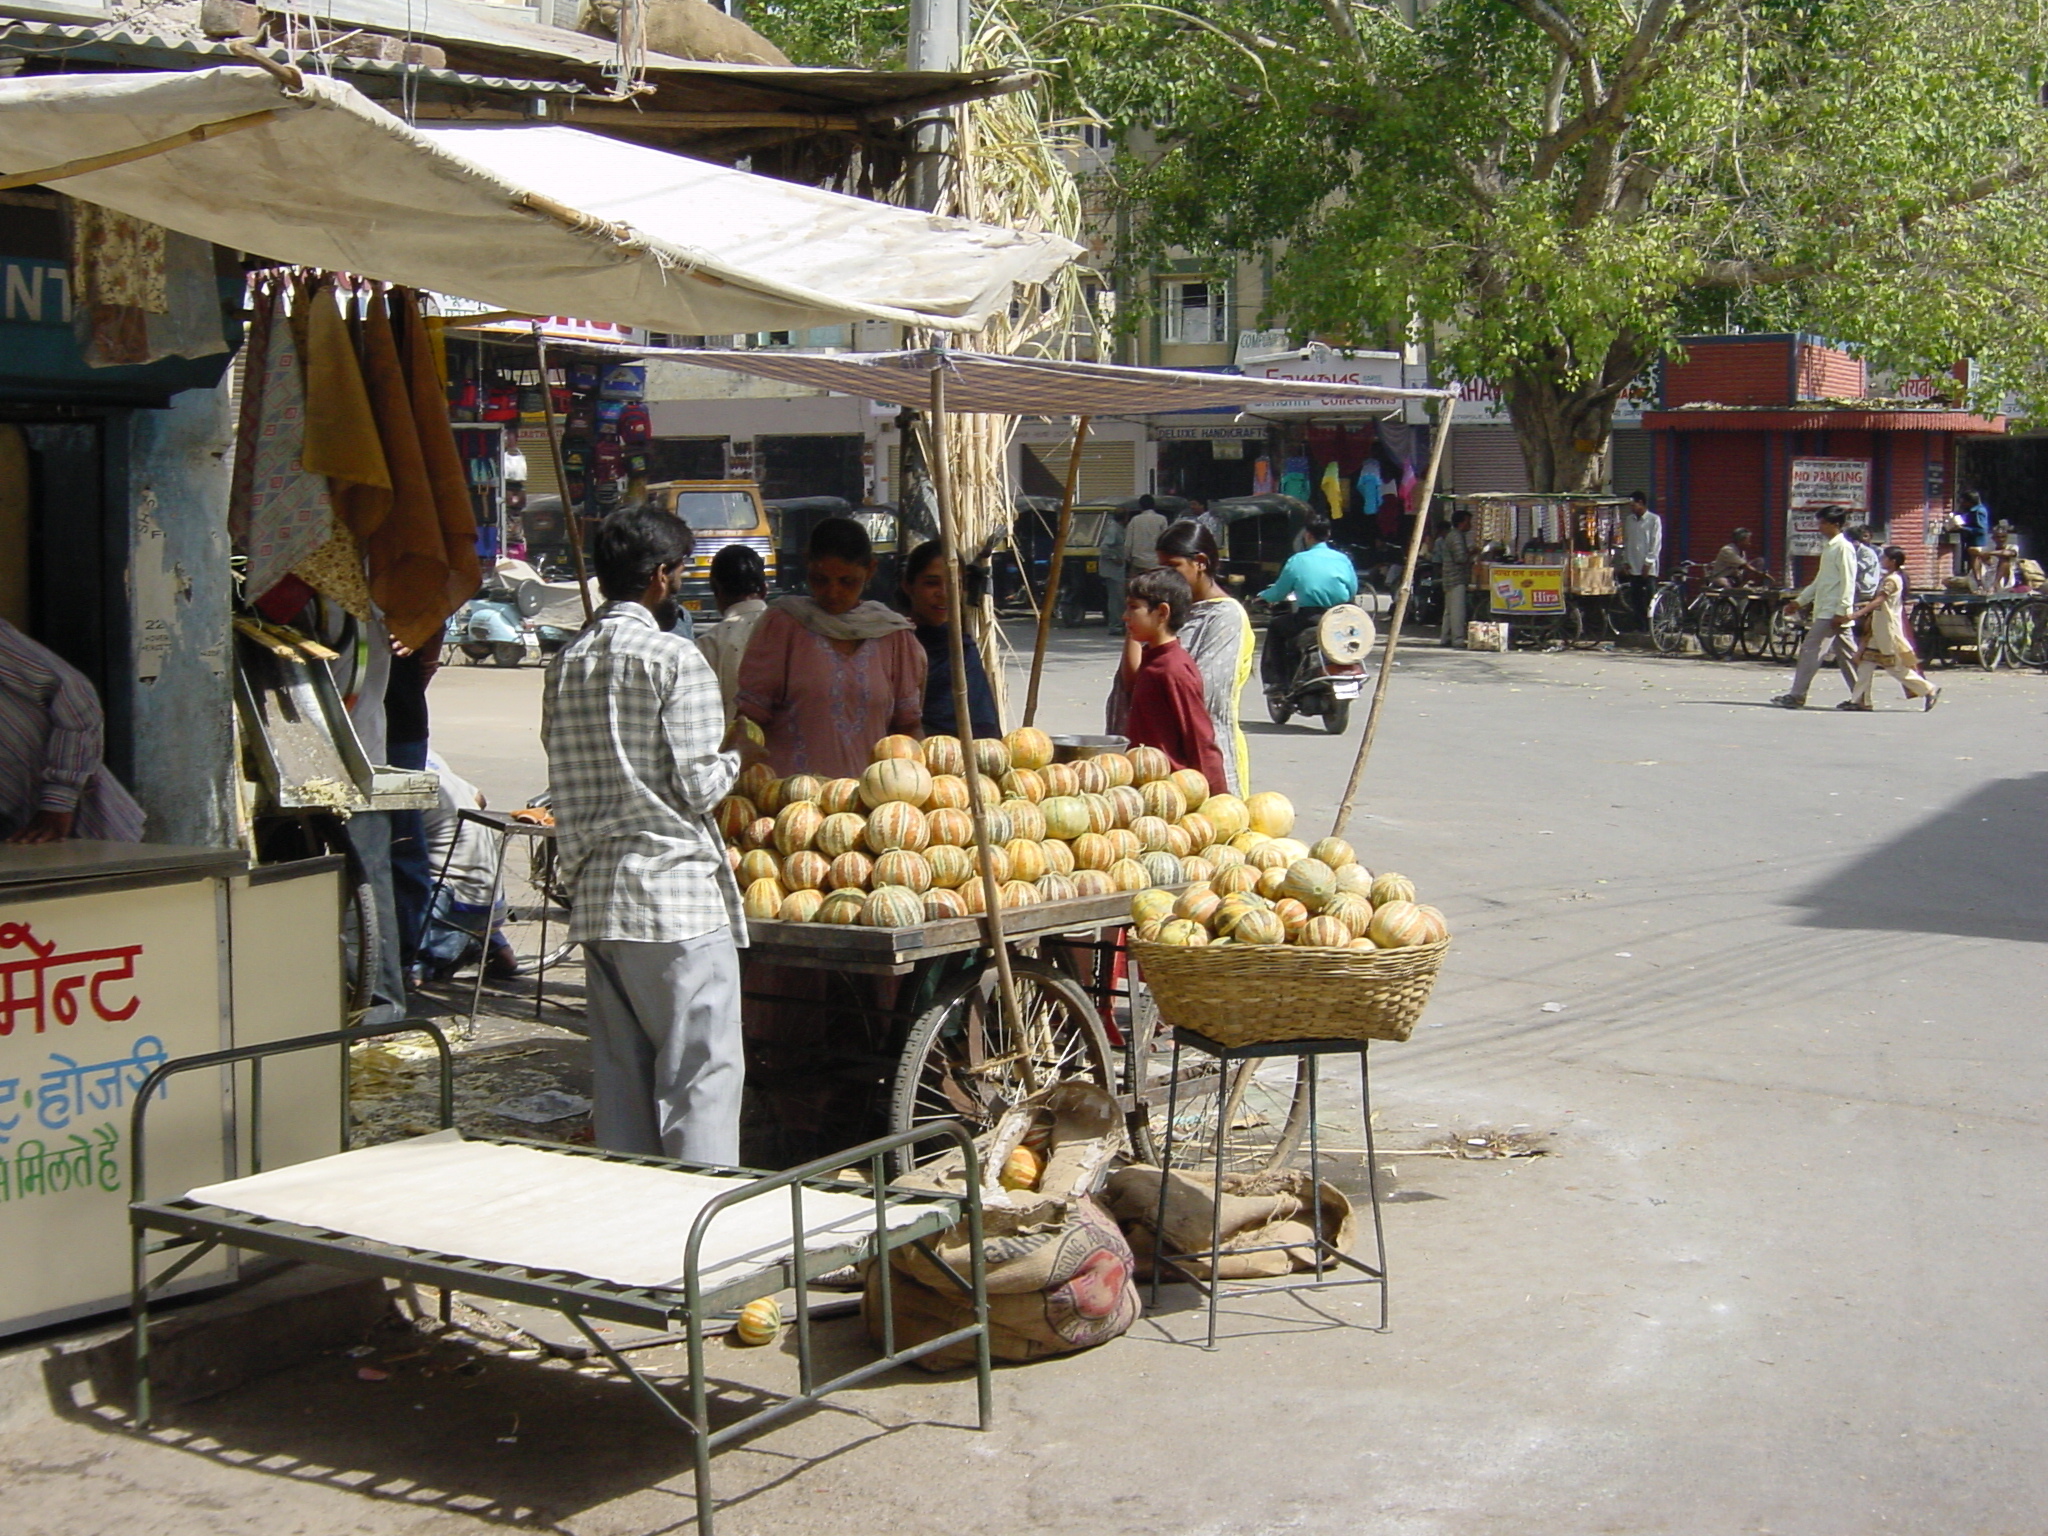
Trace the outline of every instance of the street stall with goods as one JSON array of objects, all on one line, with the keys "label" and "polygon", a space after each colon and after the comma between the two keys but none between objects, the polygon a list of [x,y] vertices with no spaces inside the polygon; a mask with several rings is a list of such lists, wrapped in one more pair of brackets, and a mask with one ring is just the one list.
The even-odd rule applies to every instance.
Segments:
[{"label": "street stall with goods", "polygon": [[1506,624],[1509,644],[1591,643],[1616,638],[1630,622],[1620,608],[1614,561],[1621,546],[1621,513],[1630,504],[1627,498],[1590,495],[1485,492],[1439,498],[1442,525],[1459,509],[1472,513],[1472,536],[1483,554],[1474,564],[1472,621]]}]

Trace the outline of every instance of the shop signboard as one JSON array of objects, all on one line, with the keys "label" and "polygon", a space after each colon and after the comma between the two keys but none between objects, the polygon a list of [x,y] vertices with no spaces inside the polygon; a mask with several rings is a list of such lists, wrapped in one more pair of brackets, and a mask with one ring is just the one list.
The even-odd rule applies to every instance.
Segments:
[{"label": "shop signboard", "polygon": [[1562,614],[1566,606],[1566,572],[1564,566],[1523,566],[1493,565],[1488,567],[1487,580],[1491,610],[1497,616],[1529,616]]},{"label": "shop signboard", "polygon": [[[124,1297],[129,1285],[130,1116],[137,1091],[153,1069],[167,1060],[220,1048],[225,1000],[217,882],[201,881],[38,900],[0,898],[0,1335],[106,1307]],[[195,1073],[167,1082],[149,1120],[151,1195],[170,1195],[223,1177],[226,1104],[219,1076]],[[219,1253],[195,1266],[195,1275],[219,1275],[227,1256]]]},{"label": "shop signboard", "polygon": [[642,327],[561,316],[503,318],[502,308],[477,301],[444,294],[433,294],[437,313],[459,322],[465,317],[488,315],[502,317],[479,322],[472,329],[505,334],[510,338],[531,337],[535,318],[539,320],[543,337],[549,341],[568,342],[594,342],[630,346],[649,346],[649,333]]},{"label": "shop signboard", "polygon": [[1870,503],[1871,461],[1866,459],[1792,458],[1790,465],[1787,548],[1793,557],[1819,555],[1823,542],[1817,513],[1821,507],[1839,506],[1854,514],[1868,514]]},{"label": "shop signboard", "polygon": [[[1314,382],[1399,389],[1403,386],[1402,354],[1395,352],[1343,352],[1325,347],[1312,347],[1299,354],[1248,362],[1241,369],[1246,378]],[[1339,397],[1321,397],[1252,402],[1244,409],[1261,414],[1328,414],[1334,412],[1377,412],[1384,409],[1369,401]]]}]

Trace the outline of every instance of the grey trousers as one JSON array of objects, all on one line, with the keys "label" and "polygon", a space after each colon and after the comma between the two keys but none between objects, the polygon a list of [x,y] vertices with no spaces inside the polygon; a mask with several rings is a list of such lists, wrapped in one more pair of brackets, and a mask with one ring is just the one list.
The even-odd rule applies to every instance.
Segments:
[{"label": "grey trousers", "polygon": [[1807,630],[1796,658],[1795,671],[1789,694],[1803,701],[1816,674],[1824,664],[1832,664],[1838,669],[1852,693],[1856,684],[1855,660],[1856,646],[1853,627],[1846,625],[1839,629],[1831,629],[1825,622],[1816,620]]},{"label": "grey trousers", "polygon": [[596,941],[585,943],[587,1015],[592,1057],[595,1143],[602,1149],[729,1166],[737,1164],[744,1063],[741,1031],[739,962],[731,932],[720,931],[676,942]]},{"label": "grey trousers", "polygon": [[1463,646],[1467,639],[1468,587],[1463,584],[1443,587],[1443,614],[1441,628],[1441,643],[1446,646]]}]

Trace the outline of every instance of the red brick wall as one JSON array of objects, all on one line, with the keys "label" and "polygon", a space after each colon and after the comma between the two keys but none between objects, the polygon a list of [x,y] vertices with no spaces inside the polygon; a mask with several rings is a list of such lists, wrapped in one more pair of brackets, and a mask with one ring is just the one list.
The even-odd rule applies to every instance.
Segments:
[{"label": "red brick wall", "polygon": [[1800,343],[1798,394],[1799,399],[1862,398],[1867,391],[1867,368],[1862,359],[1842,351],[1809,343]]},{"label": "red brick wall", "polygon": [[1667,408],[1696,403],[1716,403],[1734,406],[1782,406],[1792,404],[1792,338],[1779,336],[1734,340],[1701,340],[1691,345],[1684,362],[1665,362],[1663,400]]},{"label": "red brick wall", "polygon": [[[1890,520],[1884,540],[1902,547],[1907,557],[1907,570],[1914,590],[1936,585],[1950,568],[1947,550],[1926,547],[1926,532],[1930,518],[1937,518],[1948,510],[1954,486],[1954,440],[1934,433],[1899,433],[1889,443],[1891,473],[1887,499]],[[1928,463],[1944,465],[1943,494],[1931,502],[1926,493]]]}]

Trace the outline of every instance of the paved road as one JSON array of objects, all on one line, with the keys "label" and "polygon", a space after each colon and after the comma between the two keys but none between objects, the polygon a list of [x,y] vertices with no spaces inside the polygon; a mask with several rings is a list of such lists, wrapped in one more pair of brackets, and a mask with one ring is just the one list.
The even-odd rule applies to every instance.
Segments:
[{"label": "paved road", "polygon": [[[755,1489],[719,1526],[742,1532],[1402,1533],[2019,1533],[2044,1526],[2044,1310],[2044,811],[2048,679],[1956,673],[1933,715],[1906,710],[1889,684],[1873,717],[1762,708],[1782,676],[1752,667],[1598,653],[1492,656],[1417,650],[1401,668],[1353,834],[1369,865],[1406,870],[1452,917],[1458,940],[1425,1029],[1374,1056],[1379,1121],[1398,1169],[1388,1228],[1395,1286],[1389,1334],[1332,1328],[1290,1301],[1245,1307],[1215,1355],[1183,1345],[1194,1319],[1173,1311],[1095,1354],[1003,1372],[994,1434],[922,1426],[927,1414],[963,1421],[972,1396],[954,1383],[896,1382],[720,1459],[726,1492]],[[479,1532],[505,1522],[597,1536],[677,1531],[689,1518],[686,1457],[624,1391],[557,1371],[511,1370],[479,1397],[430,1381],[373,1398],[328,1363],[180,1413],[207,1442],[141,1448],[92,1425],[29,1421],[0,1443],[0,1532]],[[453,669],[435,686],[436,740],[502,803],[537,788],[534,675]],[[1311,827],[1326,821],[1357,738],[1251,726],[1258,781],[1291,794]],[[1043,724],[1091,727],[1112,649],[1095,635],[1060,637]],[[1519,1128],[1549,1156],[1465,1162],[1420,1151],[1446,1138]],[[515,1448],[496,1443],[513,1411],[525,1425]],[[784,1368],[751,1355],[735,1374]]]}]

